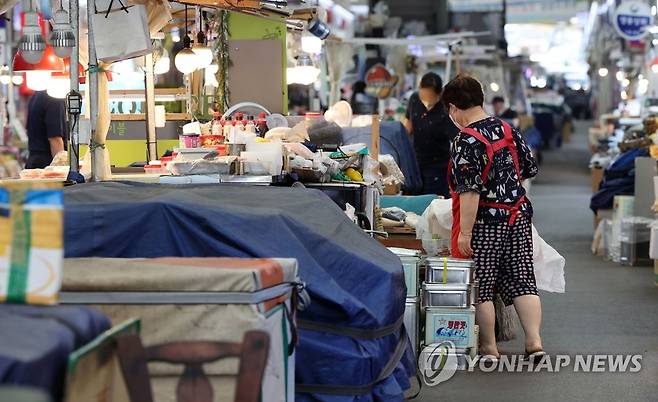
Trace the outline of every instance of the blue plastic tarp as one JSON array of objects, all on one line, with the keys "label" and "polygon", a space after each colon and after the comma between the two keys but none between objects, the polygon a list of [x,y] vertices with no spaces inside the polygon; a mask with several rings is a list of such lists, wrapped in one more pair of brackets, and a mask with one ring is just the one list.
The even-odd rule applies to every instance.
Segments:
[{"label": "blue plastic tarp", "polygon": [[[191,257],[294,257],[299,261],[301,279],[306,283],[312,302],[307,310],[300,312],[299,319],[349,329],[376,330],[393,325],[401,320],[404,311],[406,290],[401,264],[398,258],[352,223],[340,209],[320,191],[305,189],[219,185],[176,186],[117,183],[93,183],[65,189],[65,252],[67,257],[150,258],[168,256]],[[373,382],[392,357],[395,347],[404,335],[400,328],[373,340],[301,329],[296,357],[296,377],[298,384],[362,385]],[[413,356],[406,352],[392,374],[363,396],[299,395],[297,400],[346,401],[401,401],[403,391],[409,387],[408,378],[415,373]]]},{"label": "blue plastic tarp", "polygon": [[[416,194],[420,193],[423,187],[422,178],[414,149],[407,132],[403,125],[399,122],[382,122],[380,126],[380,154],[390,154],[394,159],[400,168],[405,177],[405,193]],[[347,144],[360,143],[364,143],[371,147],[371,127],[363,127],[361,128],[343,128],[342,133],[343,143]]]},{"label": "blue plastic tarp", "polygon": [[0,336],[0,384],[8,384],[39,388],[50,394],[54,402],[62,399],[68,355],[91,341],[103,332],[110,328],[110,322],[101,312],[85,307],[61,306],[29,306],[0,304]]}]

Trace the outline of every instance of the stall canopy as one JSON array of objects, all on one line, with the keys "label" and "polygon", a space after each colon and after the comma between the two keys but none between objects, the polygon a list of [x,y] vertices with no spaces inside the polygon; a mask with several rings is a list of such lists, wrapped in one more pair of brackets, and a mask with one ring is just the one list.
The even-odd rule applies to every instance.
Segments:
[{"label": "stall canopy", "polygon": [[[351,401],[400,400],[403,391],[409,387],[408,379],[415,371],[409,343],[401,324],[406,292],[400,260],[353,224],[331,200],[319,191],[289,188],[262,188],[222,185],[176,187],[172,186],[119,183],[93,183],[85,186],[74,186],[65,190],[65,252],[67,257],[145,258],[170,256],[191,257],[290,257],[299,261],[301,279],[306,283],[312,299],[310,306],[300,313],[300,341],[297,351],[297,400]],[[360,396],[331,395],[338,393]]]}]

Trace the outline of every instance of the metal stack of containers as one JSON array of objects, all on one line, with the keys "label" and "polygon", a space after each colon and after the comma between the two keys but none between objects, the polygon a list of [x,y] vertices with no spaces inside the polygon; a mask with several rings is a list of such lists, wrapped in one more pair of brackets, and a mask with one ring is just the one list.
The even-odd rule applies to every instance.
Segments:
[{"label": "metal stack of containers", "polygon": [[407,290],[404,318],[404,324],[410,339],[415,355],[418,356],[418,350],[420,342],[419,336],[420,332],[419,314],[420,310],[419,283],[421,260],[421,256],[420,251],[416,250],[395,248],[388,249],[395,253],[400,259],[404,269],[405,279]]},{"label": "metal stack of containers", "polygon": [[473,262],[469,260],[464,260],[447,257],[431,257],[426,260],[425,281],[422,285],[422,305],[425,318],[425,334],[424,343],[426,347],[422,353],[432,353],[441,342],[449,341],[454,344],[457,357],[458,368],[465,369],[466,355],[477,356],[477,328],[475,324],[475,309],[473,305],[477,298],[478,287],[477,282],[473,280]]}]

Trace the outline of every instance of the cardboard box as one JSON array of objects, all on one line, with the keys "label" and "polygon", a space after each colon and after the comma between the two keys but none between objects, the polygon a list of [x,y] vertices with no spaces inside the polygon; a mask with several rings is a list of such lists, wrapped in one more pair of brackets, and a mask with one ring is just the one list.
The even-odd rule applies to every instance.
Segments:
[{"label": "cardboard box", "polygon": [[0,302],[24,304],[56,304],[61,284],[63,257],[63,195],[60,183],[48,182],[25,182],[17,181],[12,183],[3,183],[0,189],[0,203],[2,212],[0,216]]},{"label": "cardboard box", "polygon": [[401,191],[401,186],[398,182],[397,184],[386,184],[384,187],[384,195],[399,195]]}]

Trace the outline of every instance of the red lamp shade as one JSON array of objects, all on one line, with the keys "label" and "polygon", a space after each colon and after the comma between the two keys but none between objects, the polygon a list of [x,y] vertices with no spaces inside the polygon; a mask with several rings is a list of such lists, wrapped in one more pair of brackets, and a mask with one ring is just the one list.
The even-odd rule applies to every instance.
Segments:
[{"label": "red lamp shade", "polygon": [[[79,83],[82,84],[86,84],[86,73],[80,64]],[[105,74],[109,83],[113,81],[113,77],[112,72],[108,70],[109,71],[105,71]]]},{"label": "red lamp shade", "polygon": [[26,63],[19,50],[15,56],[13,62],[13,72],[42,71],[60,72],[65,70],[65,66],[64,60],[56,56],[51,45],[47,45],[43,57],[39,63],[35,64]]},{"label": "red lamp shade", "polygon": [[[52,73],[52,77],[66,77],[66,78],[70,77],[70,58],[64,58],[64,69],[61,71],[57,71]],[[86,81],[85,71],[83,66],[78,62],[78,75],[80,84],[84,84]]]}]

